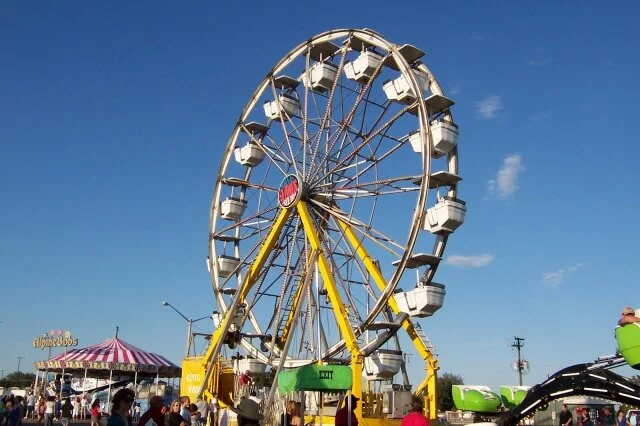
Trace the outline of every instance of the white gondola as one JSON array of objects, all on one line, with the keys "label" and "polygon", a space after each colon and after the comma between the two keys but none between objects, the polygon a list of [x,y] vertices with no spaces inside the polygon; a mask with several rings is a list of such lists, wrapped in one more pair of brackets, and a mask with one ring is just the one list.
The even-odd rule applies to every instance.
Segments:
[{"label": "white gondola", "polygon": [[[403,104],[409,104],[414,102],[418,96],[422,96],[422,93],[416,94],[411,85],[411,82],[402,75],[394,80],[389,80],[383,84],[383,89],[388,99]],[[428,77],[419,71],[417,70],[413,70],[416,79],[421,92],[428,90],[430,85]]]},{"label": "white gondola", "polygon": [[286,94],[279,94],[278,100],[266,101],[263,106],[266,117],[272,120],[280,121],[282,112],[283,119],[286,120],[288,116],[300,116],[300,104],[299,100]]},{"label": "white gondola", "polygon": [[366,379],[370,381],[374,381],[391,380],[395,374],[399,373],[403,359],[402,351],[382,349],[378,349],[369,356],[364,358],[364,367],[366,375]]},{"label": "white gondola", "polygon": [[236,270],[240,263],[240,259],[236,257],[229,256],[223,255],[219,255],[217,258],[217,262],[218,272],[219,276],[225,278],[231,276]]},{"label": "white gondola", "polygon": [[252,375],[260,375],[265,373],[267,366],[268,365],[256,359],[252,358],[245,358],[237,361],[234,367],[234,372],[237,374],[242,374],[248,372]]},{"label": "white gondola", "polygon": [[455,123],[441,119],[432,121],[430,127],[432,135],[434,147],[434,151],[441,156],[449,154],[458,143],[459,130],[457,125]]},{"label": "white gondola", "polygon": [[369,80],[382,61],[382,56],[375,52],[370,50],[361,53],[354,61],[345,63],[344,68],[345,74],[347,78],[357,81],[361,83]]},{"label": "white gondola", "polygon": [[247,201],[232,197],[227,197],[221,204],[221,216],[223,219],[236,221],[239,220],[244,213],[247,207]]},{"label": "white gondola", "polygon": [[235,160],[242,165],[252,167],[256,166],[261,163],[265,156],[265,153],[258,146],[255,142],[250,141],[242,147],[234,148],[234,154]]},{"label": "white gondola", "polygon": [[443,233],[453,233],[459,226],[463,224],[466,212],[466,206],[464,201],[450,197],[441,197],[434,207],[429,208],[426,212],[423,225],[425,230],[434,234]]},{"label": "white gondola", "polygon": [[444,285],[432,282],[426,285],[418,284],[415,289],[408,291],[401,291],[393,295],[400,312],[405,312],[414,317],[428,317],[432,315],[443,306],[444,298],[446,293]]},{"label": "white gondola", "polygon": [[[432,157],[439,158],[449,154],[457,144],[458,140],[458,127],[453,123],[440,120],[434,122],[430,125],[433,143]],[[419,130],[416,130],[408,135],[408,139],[414,152],[421,153],[423,145],[421,136]]]},{"label": "white gondola", "polygon": [[307,72],[303,73],[302,78],[303,84],[310,89],[320,92],[325,92],[331,89],[336,78],[337,74],[337,66],[330,62],[317,62],[309,68],[308,76],[311,78],[307,79]]}]

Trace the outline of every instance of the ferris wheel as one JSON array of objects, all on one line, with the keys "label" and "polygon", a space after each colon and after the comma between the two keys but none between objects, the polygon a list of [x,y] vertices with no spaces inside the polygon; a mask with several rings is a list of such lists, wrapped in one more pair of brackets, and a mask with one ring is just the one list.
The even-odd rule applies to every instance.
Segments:
[{"label": "ferris wheel", "polygon": [[301,43],[279,60],[251,95],[225,146],[211,204],[208,266],[219,314],[219,325],[225,327],[220,343],[271,366],[284,357],[288,366],[348,360],[354,348],[367,355],[384,346],[400,351],[396,333],[409,318],[430,316],[441,306],[445,288],[433,280],[449,236],[463,223],[466,206],[456,195],[459,181],[457,145],[458,130],[450,111],[453,101],[446,97],[432,72],[423,62],[424,52],[414,46],[393,44],[374,31],[349,29],[325,32]]}]

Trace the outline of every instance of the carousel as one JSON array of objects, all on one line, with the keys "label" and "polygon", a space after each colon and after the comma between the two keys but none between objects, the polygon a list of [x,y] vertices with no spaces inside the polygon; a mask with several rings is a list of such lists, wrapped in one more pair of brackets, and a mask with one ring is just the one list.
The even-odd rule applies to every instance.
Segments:
[{"label": "carousel", "polygon": [[140,349],[121,339],[116,336],[94,345],[83,348],[66,351],[45,361],[38,361],[34,363],[36,370],[36,388],[38,384],[40,372],[43,372],[43,382],[50,373],[60,374],[64,377],[70,374],[77,377],[83,377],[82,386],[82,394],[86,393],[87,378],[96,379],[108,379],[109,399],[111,394],[111,385],[116,381],[133,381],[135,390],[140,379],[155,379],[158,383],[160,378],[179,378],[181,374],[181,368],[164,357],[160,355]]}]

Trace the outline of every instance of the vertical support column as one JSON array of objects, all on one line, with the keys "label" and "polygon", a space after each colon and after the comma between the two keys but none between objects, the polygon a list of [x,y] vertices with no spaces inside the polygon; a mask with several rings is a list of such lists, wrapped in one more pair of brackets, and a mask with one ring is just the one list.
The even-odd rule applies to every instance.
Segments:
[{"label": "vertical support column", "polygon": [[362,392],[362,382],[363,360],[363,356],[359,353],[352,353],[351,359],[352,377],[353,380],[351,393],[360,399],[360,402],[354,412],[359,420],[363,418],[363,408],[364,400]]}]

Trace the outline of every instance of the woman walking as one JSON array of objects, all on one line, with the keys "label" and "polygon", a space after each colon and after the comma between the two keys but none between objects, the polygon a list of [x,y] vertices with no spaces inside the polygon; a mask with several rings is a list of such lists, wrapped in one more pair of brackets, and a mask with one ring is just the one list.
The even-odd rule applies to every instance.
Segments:
[{"label": "woman walking", "polygon": [[100,403],[99,399],[96,398],[92,404],[90,409],[91,419],[91,426],[101,426],[99,425],[100,417]]},{"label": "woman walking", "polygon": [[43,421],[46,408],[45,400],[43,396],[41,394],[38,401],[36,411],[37,409],[37,426],[41,426],[41,425]]},{"label": "woman walking", "polygon": [[54,396],[50,396],[46,402],[45,405],[44,419],[45,421],[44,425],[47,426],[53,426],[53,421],[55,410],[55,398]]}]

